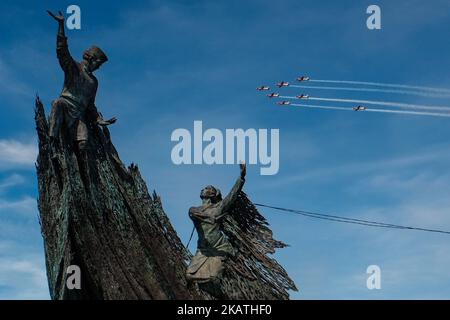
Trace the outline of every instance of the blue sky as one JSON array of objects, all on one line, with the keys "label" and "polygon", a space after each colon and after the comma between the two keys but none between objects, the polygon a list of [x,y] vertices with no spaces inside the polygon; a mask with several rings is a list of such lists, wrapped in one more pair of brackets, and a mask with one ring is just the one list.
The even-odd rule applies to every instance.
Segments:
[{"label": "blue sky", "polygon": [[[39,1],[3,1],[0,5],[0,105],[3,115],[0,119],[0,299],[48,299],[43,246],[38,223],[36,203],[37,192],[35,171],[36,141],[33,118],[34,95],[38,91],[47,109],[60,92],[63,79],[55,54],[56,23],[44,13],[46,9],[65,11],[69,4],[78,4],[82,11],[82,30],[67,32],[72,55],[79,60],[84,49],[93,44],[100,46],[109,55],[109,61],[96,73],[100,83],[96,104],[106,117],[117,116],[119,120],[111,129],[114,142],[124,162],[138,163],[149,187],[161,195],[165,209],[182,240],[186,242],[192,227],[186,210],[199,202],[199,191],[204,185],[213,184],[227,192],[239,172],[237,166],[173,165],[170,158],[172,131],[178,128],[192,129],[194,120],[203,120],[204,128],[280,128],[280,172],[274,176],[259,176],[259,166],[249,166],[245,190],[254,202],[401,224],[450,230],[450,167],[449,118],[278,108],[255,90],[256,86],[283,80],[291,81],[303,73],[317,79],[373,81],[450,88],[448,31],[450,27],[450,4],[446,1],[423,2],[419,1],[236,1],[172,1]],[[315,220],[262,209],[277,237],[291,245],[275,254],[301,289],[293,299],[450,299],[450,245],[448,236],[408,231],[382,230]],[[398,101],[407,103],[448,105],[448,100],[404,95],[309,91],[314,96]],[[366,28],[366,7],[377,3],[382,9],[382,30],[370,31]],[[366,289],[366,267],[372,264],[380,265],[382,275],[382,290]]]}]

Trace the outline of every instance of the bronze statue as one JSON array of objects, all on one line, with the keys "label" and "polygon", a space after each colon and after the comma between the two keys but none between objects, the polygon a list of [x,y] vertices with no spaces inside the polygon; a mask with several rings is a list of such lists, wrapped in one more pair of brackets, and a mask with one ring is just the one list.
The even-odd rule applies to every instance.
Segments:
[{"label": "bronze statue", "polygon": [[246,168],[246,164],[240,164],[240,175],[229,194],[223,199],[220,190],[210,185],[204,188],[201,192],[202,205],[198,207],[191,207],[189,210],[189,215],[193,222],[198,234],[198,240],[197,251],[190,264],[187,269],[187,278],[196,282],[206,282],[213,281],[222,274],[224,262],[231,256],[235,254],[235,250],[228,240],[226,236],[221,230],[221,220],[230,210],[242,189],[245,182]]},{"label": "bronze statue", "polygon": [[[51,115],[48,121],[41,100],[36,99],[35,119],[39,142],[39,154],[37,162],[40,222],[45,248],[48,281],[52,299],[247,299],[289,299],[289,290],[296,290],[296,286],[282,267],[271,255],[286,244],[273,238],[268,222],[242,190],[246,175],[246,166],[241,164],[241,174],[229,195],[222,199],[219,189],[209,186],[201,191],[202,205],[190,209],[189,213],[199,234],[198,250],[188,268],[185,261],[192,256],[182,244],[163,209],[161,199],[155,194],[151,195],[136,165],[125,168],[114,146],[107,126],[115,122],[115,117],[105,122],[94,105],[98,82],[92,73],[108,58],[97,46],[85,51],[82,63],[75,62],[70,55],[64,31],[64,18],[61,11],[58,16],[48,12],[59,24],[57,43],[57,56],[65,75],[64,86],[60,97],[53,103]],[[82,270],[82,290],[70,290],[66,285],[67,267],[78,264]]]},{"label": "bronze statue", "polygon": [[62,127],[65,126],[69,131],[70,138],[77,143],[79,150],[85,150],[88,139],[88,131],[87,126],[91,123],[95,123],[99,125],[106,126],[116,122],[116,118],[104,120],[95,105],[95,100],[98,84],[97,78],[92,73],[109,59],[100,48],[93,46],[85,51],[83,55],[83,60],[80,64],[74,60],[70,54],[64,28],[64,17],[60,11],[58,16],[47,10],[47,12],[58,22],[57,47],[57,55],[60,65],[64,72],[65,77],[63,89],[59,98],[53,101],[49,124],[49,134],[53,142],[56,141]]},{"label": "bronze statue", "polygon": [[186,278],[199,286],[200,289],[217,299],[288,299],[289,295],[287,290],[297,290],[295,285],[281,265],[268,255],[275,252],[276,248],[282,248],[286,246],[283,242],[275,240],[266,220],[259,212],[255,206],[242,190],[246,177],[246,164],[240,164],[240,175],[229,194],[223,199],[220,190],[211,185],[204,188],[201,192],[202,205],[198,207],[190,207],[189,215],[193,222],[198,234],[198,243],[197,250],[186,270]]}]

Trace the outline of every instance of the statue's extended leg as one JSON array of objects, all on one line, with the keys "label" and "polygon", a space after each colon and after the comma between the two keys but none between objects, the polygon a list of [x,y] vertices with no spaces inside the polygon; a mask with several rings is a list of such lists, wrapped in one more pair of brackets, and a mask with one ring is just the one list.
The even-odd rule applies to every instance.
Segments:
[{"label": "statue's extended leg", "polygon": [[84,185],[87,190],[90,184],[89,171],[88,147],[88,132],[87,127],[84,121],[80,120],[78,122],[76,134],[77,135],[78,153],[78,161],[81,178]]},{"label": "statue's extended leg", "polygon": [[59,157],[61,152],[60,137],[61,130],[64,119],[65,110],[67,102],[60,98],[53,101],[52,108],[49,119],[49,127],[50,147],[50,151],[53,168],[57,181],[59,188],[62,189],[63,180],[62,177],[62,168]]},{"label": "statue's extended leg", "polygon": [[56,152],[58,148],[59,137],[62,125],[64,118],[64,112],[67,107],[67,102],[64,100],[59,98],[52,102],[52,108],[49,119],[49,133],[50,139],[52,146],[52,151]]},{"label": "statue's extended leg", "polygon": [[225,256],[205,256],[201,251],[197,251],[186,271],[186,277],[189,282],[196,282],[202,290],[207,292],[216,298],[223,299],[224,295],[221,289],[221,278],[223,274],[224,270],[224,265],[227,260]]},{"label": "statue's extended leg", "polygon": [[87,146],[87,140],[81,140],[79,141],[78,142],[78,154],[77,156],[79,171],[81,178],[82,182],[84,185],[86,189],[88,189],[90,184],[89,173],[89,164]]}]

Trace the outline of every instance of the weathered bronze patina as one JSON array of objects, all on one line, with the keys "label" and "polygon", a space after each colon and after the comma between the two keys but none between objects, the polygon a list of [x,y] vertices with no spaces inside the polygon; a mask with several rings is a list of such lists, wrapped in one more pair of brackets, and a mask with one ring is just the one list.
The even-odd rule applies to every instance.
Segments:
[{"label": "weathered bronze patina", "polygon": [[63,124],[69,130],[69,134],[78,144],[79,149],[83,149],[87,146],[88,134],[87,124],[94,123],[105,126],[112,124],[116,121],[116,117],[105,121],[95,107],[95,101],[98,85],[98,81],[93,72],[108,60],[107,56],[100,48],[93,46],[84,52],[83,57],[83,61],[79,63],[73,59],[70,53],[64,27],[64,17],[60,11],[58,16],[48,11],[48,12],[58,23],[57,46],[57,56],[61,67],[64,72],[64,86],[59,98],[54,101],[52,105],[52,110],[50,115],[49,134],[52,139],[57,139]]},{"label": "weathered bronze patina", "polygon": [[245,164],[241,164],[241,173],[235,184],[229,194],[222,200],[221,191],[210,185],[204,188],[201,192],[202,205],[198,207],[191,207],[189,210],[189,215],[193,222],[198,234],[198,243],[196,253],[187,269],[187,278],[199,282],[207,282],[212,281],[222,274],[223,270],[223,265],[229,256],[235,254],[235,251],[225,235],[222,231],[222,219],[230,210],[235,203],[241,191],[245,181],[246,169]]}]

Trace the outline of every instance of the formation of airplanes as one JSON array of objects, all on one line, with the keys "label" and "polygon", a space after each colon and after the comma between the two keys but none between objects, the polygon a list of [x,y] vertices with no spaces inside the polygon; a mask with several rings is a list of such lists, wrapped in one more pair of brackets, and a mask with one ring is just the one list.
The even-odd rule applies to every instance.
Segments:
[{"label": "formation of airplanes", "polygon": [[[285,81],[281,81],[275,85],[279,88],[286,87],[290,86],[290,83]],[[367,107],[360,105],[353,107],[352,110],[357,112],[359,111],[363,111],[367,110]],[[310,76],[300,76],[295,79],[300,82],[301,82],[310,80]],[[269,98],[279,98],[281,94],[274,92],[271,93],[266,95]],[[306,94],[300,94],[295,97],[298,99],[308,99],[310,95]],[[270,87],[264,85],[257,88],[258,91],[265,91],[270,90]],[[290,105],[291,103],[290,101],[285,100],[277,102],[278,105]]]},{"label": "formation of airplanes", "polygon": [[[276,84],[279,88],[283,87],[287,87],[291,84],[290,83],[285,81],[282,81]],[[304,81],[309,81],[310,79],[310,77],[308,76],[299,76],[301,77],[297,77],[296,80],[301,82]],[[270,87],[264,85],[256,88],[259,91],[263,91],[270,90]]]}]

